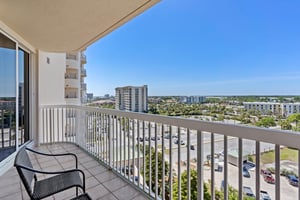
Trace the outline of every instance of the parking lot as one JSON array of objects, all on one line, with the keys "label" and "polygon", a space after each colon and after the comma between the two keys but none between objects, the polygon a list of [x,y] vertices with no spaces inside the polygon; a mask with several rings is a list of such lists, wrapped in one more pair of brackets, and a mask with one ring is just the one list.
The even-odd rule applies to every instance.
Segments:
[{"label": "parking lot", "polygon": [[[164,140],[164,146],[167,153],[165,155],[165,160],[169,161],[170,156],[172,156],[172,162],[171,166],[177,174],[179,153],[180,151],[180,164],[182,161],[187,162],[187,158],[188,150],[190,153],[190,158],[193,159],[197,158],[197,134],[195,131],[191,131],[190,140],[190,144],[193,145],[193,149],[188,149],[186,145],[187,143],[187,134],[185,131],[181,131],[180,140],[180,144],[178,140],[179,138],[173,136],[178,135],[177,130],[173,130],[172,137],[168,137],[168,133],[161,134],[160,130],[155,137],[155,131],[153,127],[151,127],[150,132],[146,132],[144,136],[141,131],[141,133],[138,138],[138,134],[133,135],[129,134],[132,138],[134,136],[136,143],[143,143],[143,141],[147,145],[155,146],[156,141],[159,149],[163,148],[162,147],[162,143]],[[298,191],[297,187],[290,185],[287,178],[283,176],[280,177],[281,199],[288,200],[293,200],[298,198]],[[238,188],[238,168],[230,164],[228,166],[228,176],[229,178],[228,183],[236,189]],[[267,191],[271,199],[275,199],[275,184],[272,184],[265,182],[262,175],[260,175],[260,190]],[[253,170],[249,170],[250,176],[249,178],[245,177],[243,179],[243,185],[251,188],[254,193],[256,189],[255,169],[251,169]],[[210,154],[211,144],[211,136],[209,133],[203,135],[203,149],[204,158]],[[224,150],[223,141],[224,137],[221,135],[215,134],[214,139],[214,144],[215,152],[218,153]],[[243,151],[251,153],[255,153],[255,141],[247,140],[243,140]],[[228,137],[228,150],[234,149],[238,149],[238,138]],[[223,172],[215,172],[215,188],[220,189],[223,178]],[[274,149],[274,145],[266,143],[261,142],[261,152],[268,151]],[[209,181],[211,172],[210,167],[206,166],[204,172],[205,181]],[[172,152],[169,148],[172,142]],[[185,170],[185,167],[182,167],[181,170]],[[126,138],[125,144],[127,144],[127,140]]]},{"label": "parking lot", "polygon": [[[281,199],[288,200],[293,200],[298,199],[298,191],[297,187],[290,185],[287,178],[283,176],[280,177]],[[228,184],[232,186],[236,189],[238,188],[238,169],[237,167],[230,164],[228,166]],[[255,194],[256,187],[255,172],[255,168],[251,169],[253,170],[249,170],[250,176],[250,178],[243,177],[243,186],[246,186],[251,188],[254,194]],[[266,191],[267,191],[272,200],[275,200],[275,184],[272,184],[265,182],[262,175],[260,175],[261,190]],[[215,187],[218,189],[222,188],[221,187],[221,183],[223,179],[224,175],[223,172],[217,172],[216,170],[215,175]],[[210,167],[206,166],[204,172],[204,178],[207,182],[210,178],[211,172]]]}]

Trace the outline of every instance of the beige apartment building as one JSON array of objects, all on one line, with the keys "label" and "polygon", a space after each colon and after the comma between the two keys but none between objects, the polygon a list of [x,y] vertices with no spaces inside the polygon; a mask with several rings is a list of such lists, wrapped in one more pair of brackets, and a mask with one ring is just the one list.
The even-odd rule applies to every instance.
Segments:
[{"label": "beige apartment building", "polygon": [[284,103],[266,102],[243,102],[244,106],[245,109],[247,110],[251,110],[251,109],[260,111],[263,114],[271,113],[276,114],[280,114],[287,117],[288,116],[295,113],[299,113],[300,111],[300,103]]},{"label": "beige apartment building", "polygon": [[136,86],[131,86],[119,87],[115,89],[115,107],[117,110],[121,110],[137,112],[147,112],[148,110],[148,90],[147,85],[146,85],[138,87]]}]

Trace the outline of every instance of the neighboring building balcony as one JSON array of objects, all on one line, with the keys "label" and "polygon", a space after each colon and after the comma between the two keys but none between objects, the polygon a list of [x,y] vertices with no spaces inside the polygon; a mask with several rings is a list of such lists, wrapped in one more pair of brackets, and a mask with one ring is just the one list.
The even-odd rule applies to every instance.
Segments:
[{"label": "neighboring building balcony", "polygon": [[87,90],[87,84],[85,83],[81,83],[81,89],[83,90]]},{"label": "neighboring building balcony", "polygon": [[79,84],[79,83],[78,79],[65,79],[65,86],[68,87],[74,88],[78,88]]},{"label": "neighboring building balcony", "polygon": [[68,54],[66,55],[66,59],[71,60],[77,60],[77,56],[76,55]]},{"label": "neighboring building balcony", "polygon": [[[300,199],[299,184],[295,186],[291,185],[286,177],[282,176],[283,170],[289,170],[299,175],[299,165],[300,133],[292,132],[213,122],[202,121],[198,120],[137,113],[91,107],[62,105],[64,106],[40,106],[40,115],[39,144],[45,144],[72,143],[78,146],[101,163],[98,167],[104,166],[125,181],[129,185],[150,199],[204,199],[204,193],[210,192],[212,199],[216,199],[216,195],[224,194],[226,199],[232,192],[232,187],[236,191],[240,200],[246,195],[245,191],[251,190],[259,200],[261,191],[267,191],[271,199]],[[275,184],[267,183],[261,174],[261,169],[272,169]],[[286,162],[280,157],[286,149],[295,153],[297,158],[295,162]],[[264,158],[265,152],[270,152],[272,161],[268,166]],[[118,191],[112,192],[114,196],[119,195]],[[124,196],[128,193],[124,191]]]},{"label": "neighboring building balcony", "polygon": [[74,69],[79,69],[80,65],[78,61],[73,59],[66,59],[66,64],[67,68]]},{"label": "neighboring building balcony", "polygon": [[86,64],[87,63],[86,56],[82,51],[81,54],[81,62],[82,64]]},{"label": "neighboring building balcony", "polygon": [[78,89],[76,88],[66,87],[65,90],[65,98],[69,99],[73,99],[78,98]]},{"label": "neighboring building balcony", "polygon": [[86,71],[86,69],[81,69],[81,77],[86,77],[87,76]]},{"label": "neighboring building balcony", "polygon": [[78,77],[76,73],[66,73],[65,75],[65,79],[78,79]]}]

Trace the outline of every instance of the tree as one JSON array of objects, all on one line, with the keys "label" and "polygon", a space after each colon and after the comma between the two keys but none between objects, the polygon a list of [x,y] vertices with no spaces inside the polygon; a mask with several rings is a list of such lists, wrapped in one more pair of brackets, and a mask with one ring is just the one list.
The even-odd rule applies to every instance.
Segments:
[{"label": "tree", "polygon": [[[192,169],[190,171],[190,186],[191,198],[192,200],[197,199],[197,171]],[[187,174],[188,176],[187,171],[184,171],[181,175],[181,200],[186,200],[187,198],[187,185],[188,181]],[[173,198],[174,200],[178,200],[178,180],[175,180],[174,184],[173,182],[173,192],[172,190]],[[204,199],[206,200],[210,200],[211,198],[211,196],[209,192],[208,185],[207,183],[204,183]]]},{"label": "tree", "polygon": [[291,115],[286,119],[290,122],[293,123],[297,124],[296,125],[296,128],[298,128],[298,124],[300,121],[300,113],[296,113]]},{"label": "tree", "polygon": [[291,130],[292,128],[292,126],[288,120],[282,120],[280,123],[281,129],[284,130]]},{"label": "tree", "polygon": [[[146,175],[145,179],[148,186],[150,182],[149,174],[150,176],[150,163],[151,165],[151,186],[152,191],[155,191],[155,179],[156,181],[155,172],[155,155],[157,152],[158,162],[158,167],[157,171],[158,177],[158,192],[161,196],[162,191],[161,186],[162,188],[162,181],[164,177],[163,176],[163,157],[162,153],[157,150],[157,147],[156,149],[152,147],[151,150],[151,161],[150,159],[150,155],[149,146],[146,146],[145,148],[146,154],[146,158],[145,160],[146,164],[145,168],[142,169],[142,174],[144,174],[144,169],[145,171]],[[168,175],[169,171],[169,166],[168,162],[165,161],[165,175]]]},{"label": "tree", "polygon": [[224,117],[225,118],[223,114],[219,114],[217,120],[218,121],[224,121]]},{"label": "tree", "polygon": [[276,125],[275,121],[273,117],[265,117],[261,119],[256,123],[256,125],[261,127],[265,127],[267,128],[272,126],[276,126]]}]

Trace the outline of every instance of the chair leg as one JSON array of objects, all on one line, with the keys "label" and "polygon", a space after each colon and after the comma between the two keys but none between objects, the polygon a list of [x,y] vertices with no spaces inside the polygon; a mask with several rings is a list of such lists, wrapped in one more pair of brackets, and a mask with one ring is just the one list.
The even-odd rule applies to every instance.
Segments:
[{"label": "chair leg", "polygon": [[76,197],[78,197],[78,187],[76,187]]}]

